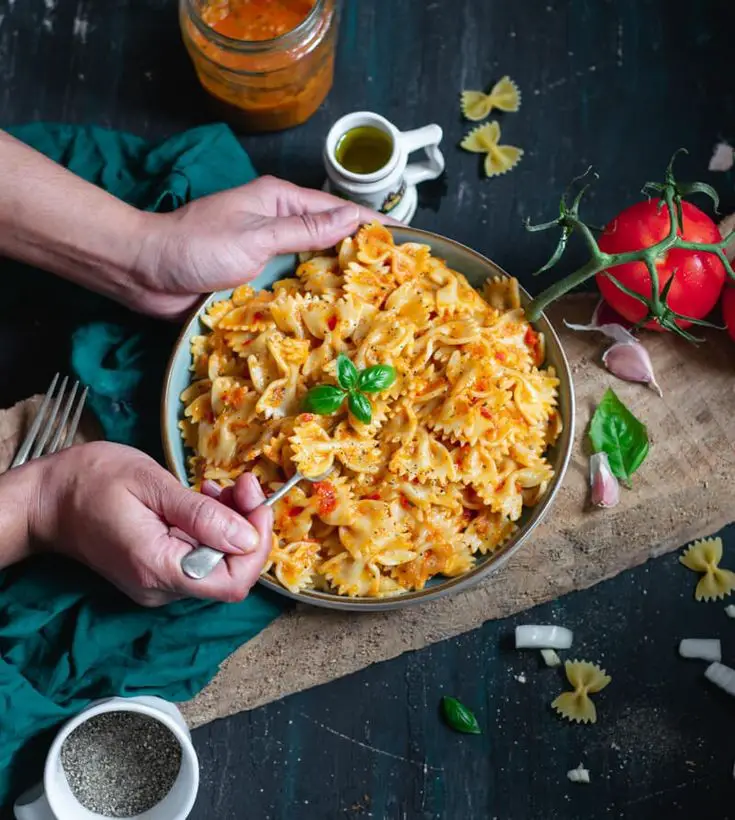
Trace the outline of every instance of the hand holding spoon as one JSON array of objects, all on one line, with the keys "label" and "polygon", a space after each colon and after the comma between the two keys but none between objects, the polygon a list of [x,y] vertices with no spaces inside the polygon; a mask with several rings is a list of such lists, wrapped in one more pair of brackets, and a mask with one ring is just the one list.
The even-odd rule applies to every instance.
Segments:
[{"label": "hand holding spoon", "polygon": [[[215,568],[224,557],[225,553],[207,546],[198,546],[184,556],[181,562],[181,568],[188,577],[195,580],[201,580],[207,577]],[[297,484],[304,479],[314,484],[324,479],[331,473],[331,469],[322,474],[314,477],[307,477],[297,471],[286,483],[263,502],[262,506],[272,506],[283,497]]]}]

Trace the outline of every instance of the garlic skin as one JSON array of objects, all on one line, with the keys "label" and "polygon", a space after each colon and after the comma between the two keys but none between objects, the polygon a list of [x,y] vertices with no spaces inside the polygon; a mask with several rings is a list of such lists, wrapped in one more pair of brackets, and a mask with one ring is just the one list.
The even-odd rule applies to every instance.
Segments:
[{"label": "garlic skin", "polygon": [[594,324],[595,319],[594,315],[592,322],[588,325],[573,324],[563,320],[566,327],[572,330],[579,331],[595,331],[601,333],[607,337],[618,343],[629,343],[638,341],[626,328],[621,325],[616,323],[600,324]]},{"label": "garlic skin", "polygon": [[644,346],[636,340],[631,341],[618,341],[608,348],[602,356],[603,363],[612,374],[623,380],[645,384],[650,387],[661,397],[663,396],[661,389],[656,381],[650,356]]},{"label": "garlic skin", "polygon": [[617,479],[611,471],[607,454],[602,452],[591,455],[589,465],[590,499],[594,506],[602,508],[610,508],[615,506],[619,503],[620,495],[620,487]]}]

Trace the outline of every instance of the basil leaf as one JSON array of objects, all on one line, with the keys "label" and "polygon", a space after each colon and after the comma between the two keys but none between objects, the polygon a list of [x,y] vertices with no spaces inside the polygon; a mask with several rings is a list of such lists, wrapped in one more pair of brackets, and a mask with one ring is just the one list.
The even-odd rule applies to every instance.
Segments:
[{"label": "basil leaf", "polygon": [[304,410],[321,415],[328,415],[336,412],[342,404],[345,396],[345,391],[337,387],[330,385],[319,385],[310,389],[305,396],[303,404]]},{"label": "basil leaf", "polygon": [[595,452],[606,452],[613,475],[629,484],[630,478],[641,465],[647,456],[649,448],[648,434],[645,425],[636,418],[620,400],[612,389],[607,389],[590,422],[589,437]]},{"label": "basil leaf", "polygon": [[362,423],[367,424],[371,421],[372,413],[372,406],[368,397],[363,394],[358,392],[354,392],[349,395],[348,402],[348,406],[350,411],[355,418]]},{"label": "basil leaf", "polygon": [[456,731],[464,733],[475,734],[481,734],[481,730],[478,722],[474,714],[458,700],[448,696],[444,696],[441,701],[442,711],[445,719],[449,726]]},{"label": "basil leaf", "polygon": [[337,358],[337,373],[338,381],[341,387],[347,390],[354,388],[358,380],[358,371],[348,357],[342,353]]},{"label": "basil leaf", "polygon": [[360,372],[357,384],[357,388],[363,392],[376,393],[385,390],[393,384],[396,378],[396,370],[390,365],[376,365]]}]

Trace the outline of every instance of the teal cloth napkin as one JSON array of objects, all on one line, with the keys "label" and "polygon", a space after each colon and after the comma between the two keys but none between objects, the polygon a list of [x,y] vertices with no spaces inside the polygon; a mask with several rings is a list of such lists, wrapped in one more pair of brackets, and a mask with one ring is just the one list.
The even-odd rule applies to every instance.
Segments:
[{"label": "teal cloth napkin", "polygon": [[[84,567],[61,558],[48,556],[27,561],[0,573],[0,803],[5,803],[41,776],[41,763],[54,728],[93,700],[107,696],[153,694],[174,701],[187,700],[207,684],[228,654],[259,632],[281,612],[283,603],[262,590],[255,590],[245,602],[227,605],[190,599],[155,610],[138,607]],[[3,311],[30,298],[52,299],[71,319],[71,366],[90,391],[89,402],[109,440],[136,445],[159,457],[158,409],[164,366],[178,330],[163,323],[140,318],[97,296],[43,273],[4,262],[2,275],[8,295]],[[256,175],[251,162],[229,129],[220,125],[201,127],[154,145],[129,134],[93,127],[35,124],[7,129],[23,141],[87,179],[143,210],[172,210],[193,199],[250,181]]]}]

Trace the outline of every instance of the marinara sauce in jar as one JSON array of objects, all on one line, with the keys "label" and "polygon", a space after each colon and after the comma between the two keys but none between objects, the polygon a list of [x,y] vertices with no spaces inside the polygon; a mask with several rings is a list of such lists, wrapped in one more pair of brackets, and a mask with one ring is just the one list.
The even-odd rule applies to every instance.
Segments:
[{"label": "marinara sauce in jar", "polygon": [[184,42],[193,61],[199,80],[229,121],[250,131],[272,131],[281,130],[304,123],[320,106],[332,86],[340,0],[179,0],[181,25]]}]

